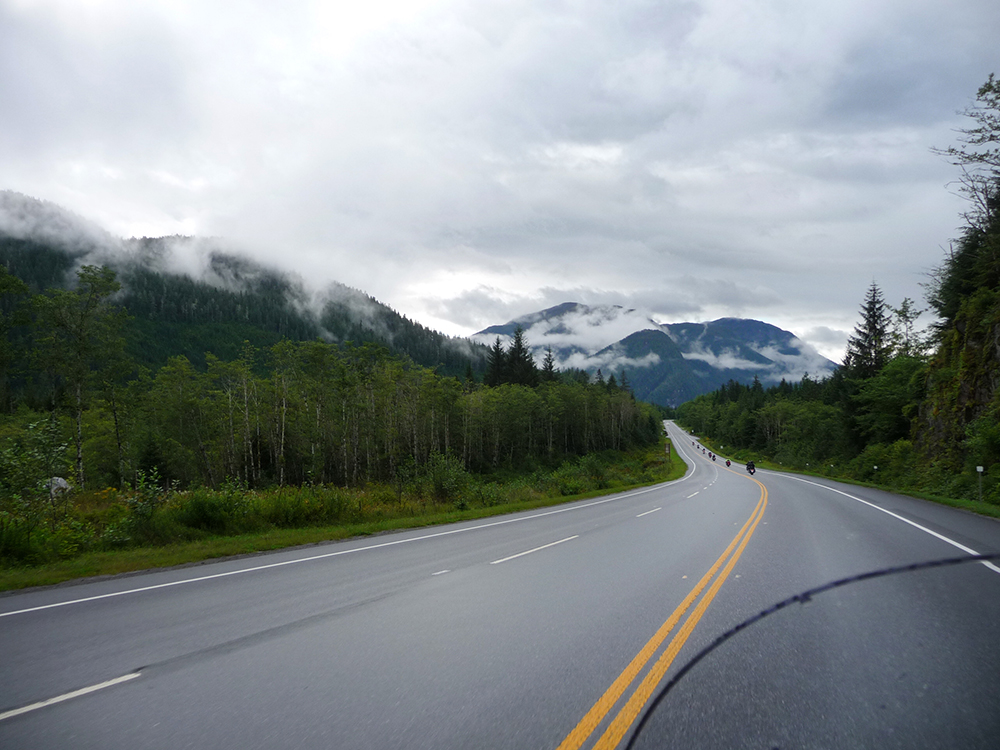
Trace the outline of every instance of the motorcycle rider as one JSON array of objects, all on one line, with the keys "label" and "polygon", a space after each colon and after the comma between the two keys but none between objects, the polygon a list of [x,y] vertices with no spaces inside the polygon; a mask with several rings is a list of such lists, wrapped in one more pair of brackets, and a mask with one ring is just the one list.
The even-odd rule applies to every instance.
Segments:
[{"label": "motorcycle rider", "polygon": [[746,467],[747,472],[752,475],[755,473],[755,466],[754,462],[751,460],[747,462]]}]

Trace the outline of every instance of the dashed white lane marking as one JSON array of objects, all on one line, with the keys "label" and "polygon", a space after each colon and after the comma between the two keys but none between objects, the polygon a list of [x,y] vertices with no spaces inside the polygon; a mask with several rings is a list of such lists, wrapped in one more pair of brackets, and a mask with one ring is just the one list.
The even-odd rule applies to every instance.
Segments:
[{"label": "dashed white lane marking", "polygon": [[696,492],[688,496],[684,499],[689,499],[692,497],[696,496],[701,491],[697,492]]},{"label": "dashed white lane marking", "polygon": [[661,510],[661,506],[637,515],[636,517],[639,518],[648,515],[657,511]]},{"label": "dashed white lane marking", "polygon": [[497,560],[490,562],[491,565],[499,564],[511,560],[566,542],[580,537],[578,534],[570,537],[538,547],[513,555]]},{"label": "dashed white lane marking", "polygon": [[445,574],[452,571],[448,570],[450,569],[446,569],[444,570],[438,571],[432,574],[432,576],[437,576]]},{"label": "dashed white lane marking", "polygon": [[20,715],[91,693],[137,678],[141,673],[137,671],[94,685],[76,690],[56,697],[41,701],[19,708],[0,713],[0,721]]}]

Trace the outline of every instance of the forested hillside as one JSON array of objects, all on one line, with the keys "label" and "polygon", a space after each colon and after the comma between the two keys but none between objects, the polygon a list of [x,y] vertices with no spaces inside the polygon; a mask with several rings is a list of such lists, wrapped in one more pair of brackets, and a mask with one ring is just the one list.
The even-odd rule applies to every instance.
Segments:
[{"label": "forested hillside", "polygon": [[679,407],[681,422],[726,448],[755,458],[766,457],[784,465],[973,499],[980,498],[1000,504],[1000,213],[1000,82],[991,74],[966,113],[973,121],[956,146],[938,151],[959,167],[962,191],[968,202],[962,231],[928,285],[927,303],[938,318],[927,338],[914,327],[921,310],[908,298],[894,308],[887,305],[877,284],[870,287],[843,366],[831,379],[768,388],[731,384]]},{"label": "forested hillside", "polygon": [[[202,370],[206,365],[206,351],[226,360],[238,356],[244,341],[265,349],[286,338],[297,341],[320,339],[335,342],[376,343],[447,375],[463,375],[470,369],[481,377],[485,367],[486,348],[467,340],[449,337],[413,322],[361,292],[338,284],[330,285],[319,300],[312,300],[298,283],[276,271],[262,267],[245,258],[215,248],[196,247],[206,266],[197,272],[181,272],[167,266],[172,246],[196,245],[196,239],[183,237],[130,239],[96,249],[93,242],[68,241],[36,230],[31,238],[0,234],[0,264],[27,284],[31,293],[37,294],[51,288],[66,289],[74,283],[74,270],[85,263],[107,266],[116,272],[121,288],[114,300],[135,319],[128,332],[127,351],[141,366],[160,368],[170,356],[183,355]],[[17,195],[33,214],[41,213],[39,202]],[[49,221],[58,215],[50,207],[45,215]]]}]

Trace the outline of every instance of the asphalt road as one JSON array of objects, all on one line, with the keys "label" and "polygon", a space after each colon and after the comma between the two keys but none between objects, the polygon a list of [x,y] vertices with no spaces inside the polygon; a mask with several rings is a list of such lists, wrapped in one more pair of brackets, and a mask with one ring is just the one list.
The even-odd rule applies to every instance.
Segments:
[{"label": "asphalt road", "polygon": [[[672,425],[676,448],[692,466],[679,482],[534,512],[0,597],[0,748],[532,748],[623,747],[658,689],[692,656],[729,628],[784,598],[844,576],[921,561],[1000,551],[1000,522],[884,492],[760,471],[752,479],[739,467],[711,461]],[[698,663],[659,703],[636,740],[636,747],[889,747],[992,748],[1000,745],[1000,568],[977,563],[898,574],[844,586],[778,612],[733,637]]]}]

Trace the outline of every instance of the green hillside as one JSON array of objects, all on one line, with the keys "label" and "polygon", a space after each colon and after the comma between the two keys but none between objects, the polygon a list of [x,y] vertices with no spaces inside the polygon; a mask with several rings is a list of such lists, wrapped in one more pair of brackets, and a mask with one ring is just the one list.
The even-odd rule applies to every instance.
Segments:
[{"label": "green hillside", "polygon": [[[139,364],[154,369],[164,365],[170,356],[183,355],[200,369],[205,369],[207,352],[225,360],[237,357],[245,341],[262,350],[282,340],[305,341],[321,339],[333,342],[374,343],[448,375],[462,376],[470,369],[481,376],[485,368],[486,347],[446,336],[412,321],[364,294],[340,285],[331,286],[327,300],[315,311],[302,288],[281,274],[231,254],[214,251],[207,257],[209,277],[215,283],[156,268],[156,261],[167,253],[167,243],[187,238],[146,238],[126,241],[120,251],[99,256],[103,264],[114,270],[122,287],[115,300],[135,320],[128,334],[128,352]],[[66,289],[74,283],[74,271],[82,262],[94,263],[93,254],[55,243],[0,236],[0,262],[12,275],[23,280],[34,295],[51,288]]]}]

